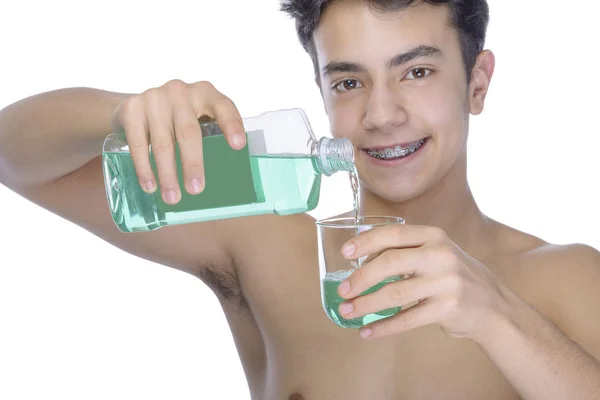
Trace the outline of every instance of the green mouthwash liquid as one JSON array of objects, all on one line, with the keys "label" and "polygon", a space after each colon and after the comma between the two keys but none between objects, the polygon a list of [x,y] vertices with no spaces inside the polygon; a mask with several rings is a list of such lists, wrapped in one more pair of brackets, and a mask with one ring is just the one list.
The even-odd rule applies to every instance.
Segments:
[{"label": "green mouthwash liquid", "polygon": [[[177,147],[176,158],[182,196],[181,201],[173,206],[162,201],[159,181],[158,188],[152,195],[144,192],[140,186],[130,153],[126,152],[103,152],[105,179],[107,183],[107,196],[114,221],[120,230],[126,232],[147,231],[157,229],[162,226],[260,214],[291,214],[311,211],[317,206],[320,192],[321,176],[317,169],[314,157],[302,154],[290,154],[259,156],[249,155],[248,146],[241,150],[232,150],[223,135],[203,137],[203,147],[205,171],[205,191],[196,195],[187,194],[183,181],[182,165]],[[153,169],[157,173],[154,157],[151,153],[150,158]]]},{"label": "green mouthwash liquid", "polygon": [[[345,319],[338,311],[339,306],[344,300],[338,295],[337,290],[341,283],[355,271],[353,270],[341,270],[339,271],[327,273],[321,281],[321,288],[322,292],[323,306],[328,317],[336,324],[344,328],[359,328],[371,323],[394,315],[400,311],[402,307],[397,307],[391,308],[374,313],[368,314],[364,316],[352,319]],[[364,291],[361,296],[375,292],[388,283],[394,282],[403,279],[400,277],[393,277],[385,280]]]}]

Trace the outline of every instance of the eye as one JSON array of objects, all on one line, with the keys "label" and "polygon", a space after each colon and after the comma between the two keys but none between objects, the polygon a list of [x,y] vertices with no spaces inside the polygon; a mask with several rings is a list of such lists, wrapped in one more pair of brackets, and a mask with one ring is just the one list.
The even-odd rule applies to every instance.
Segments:
[{"label": "eye", "polygon": [[412,70],[406,75],[407,79],[411,80],[420,79],[424,78],[429,75],[432,71],[426,68],[416,68]]},{"label": "eye", "polygon": [[353,90],[361,87],[361,83],[354,79],[346,79],[333,85],[333,89],[339,92],[345,92]]}]

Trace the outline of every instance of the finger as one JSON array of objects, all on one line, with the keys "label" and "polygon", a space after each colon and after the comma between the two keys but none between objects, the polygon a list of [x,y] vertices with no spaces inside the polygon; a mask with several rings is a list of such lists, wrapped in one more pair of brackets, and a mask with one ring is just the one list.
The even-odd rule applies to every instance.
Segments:
[{"label": "finger", "polygon": [[416,274],[423,264],[429,263],[428,256],[429,252],[423,251],[422,248],[411,248],[407,249],[390,249],[385,251],[368,263],[364,264],[353,272],[338,288],[338,294],[343,298],[347,299],[355,297],[377,284],[391,277]]},{"label": "finger", "polygon": [[440,321],[443,316],[443,308],[438,300],[434,299],[428,299],[420,303],[405,310],[400,311],[399,313],[393,316],[373,323],[359,330],[361,337],[371,339],[378,338],[401,333],[420,327],[432,324]]},{"label": "finger", "polygon": [[202,140],[201,130],[195,112],[187,97],[177,97],[174,101],[172,110],[175,135],[179,148],[185,186],[188,193],[193,194],[199,193],[203,190],[205,181]]},{"label": "finger", "polygon": [[157,189],[156,178],[150,164],[149,153],[148,128],[147,119],[142,102],[137,99],[129,99],[123,105],[123,115],[121,123],[126,133],[127,141],[134,166],[140,185],[145,192],[152,193]]},{"label": "finger", "polygon": [[159,182],[163,201],[168,204],[175,204],[180,200],[181,196],[176,165],[175,150],[175,146],[171,108],[165,96],[156,91],[152,91],[147,98],[147,115],[153,155],[156,161]]},{"label": "finger", "polygon": [[218,91],[209,82],[203,82],[196,85],[193,90],[192,99],[194,106],[198,113],[207,115],[215,120],[232,148],[238,150],[242,148],[246,145],[246,138],[243,120],[237,108],[232,100]]},{"label": "finger", "polygon": [[438,243],[449,240],[444,231],[436,227],[415,225],[395,224],[374,228],[359,235],[346,242],[342,248],[342,254],[347,258],[353,259],[390,248],[409,248],[422,246],[426,244]]},{"label": "finger", "polygon": [[339,311],[342,316],[347,319],[351,319],[391,308],[398,307],[407,306],[412,303],[433,296],[441,290],[441,286],[443,282],[418,276],[417,277],[384,284],[381,288],[374,292],[366,295],[359,296],[352,300],[340,304]]}]

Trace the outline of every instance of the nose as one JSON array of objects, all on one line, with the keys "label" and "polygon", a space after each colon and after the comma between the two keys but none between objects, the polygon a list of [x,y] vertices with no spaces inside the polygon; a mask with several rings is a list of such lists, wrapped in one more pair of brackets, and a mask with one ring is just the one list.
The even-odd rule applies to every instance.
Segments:
[{"label": "nose", "polygon": [[400,94],[396,92],[387,84],[373,86],[366,107],[363,119],[363,125],[366,129],[371,131],[375,130],[383,132],[388,132],[406,123],[408,119],[406,110],[403,104],[403,100]]}]

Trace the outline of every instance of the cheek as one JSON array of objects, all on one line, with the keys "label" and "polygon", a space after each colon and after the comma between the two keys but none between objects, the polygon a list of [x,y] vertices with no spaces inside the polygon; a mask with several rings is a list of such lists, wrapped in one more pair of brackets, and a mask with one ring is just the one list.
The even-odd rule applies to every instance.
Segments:
[{"label": "cheek", "polygon": [[423,87],[413,96],[409,96],[408,107],[408,113],[410,117],[415,124],[435,137],[435,139],[443,142],[454,141],[464,133],[464,121],[463,114],[465,113],[464,96],[457,96],[457,88],[433,83],[427,87]]},{"label": "cheek", "polygon": [[332,96],[324,97],[327,111],[332,132],[332,135],[336,137],[344,137],[353,141],[353,137],[357,135],[356,131],[361,128],[361,116],[359,100],[355,95],[352,99],[348,98],[343,100]]}]

